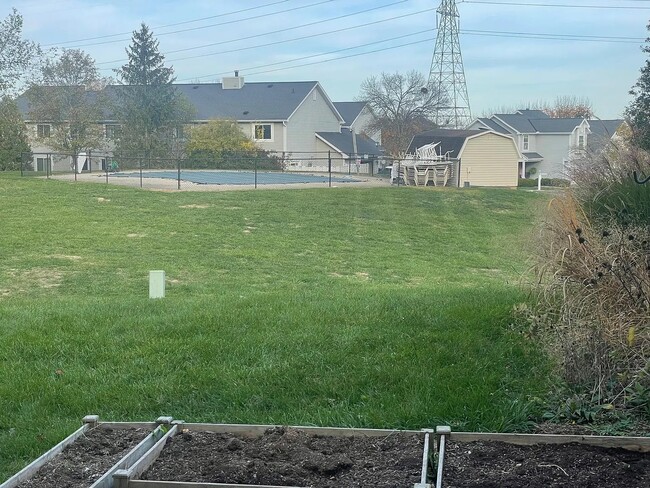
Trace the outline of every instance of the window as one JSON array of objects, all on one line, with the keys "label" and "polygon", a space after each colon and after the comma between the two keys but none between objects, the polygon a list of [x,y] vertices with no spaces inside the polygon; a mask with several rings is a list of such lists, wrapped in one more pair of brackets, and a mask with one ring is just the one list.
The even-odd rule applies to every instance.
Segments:
[{"label": "window", "polygon": [[173,130],[173,137],[179,139],[185,139],[184,128],[181,124],[181,126],[175,127]]},{"label": "window", "polygon": [[261,140],[272,141],[272,124],[255,124],[253,128],[253,140]]},{"label": "window", "polygon": [[529,134],[528,136],[527,134],[523,136],[523,151],[528,151],[529,149]]},{"label": "window", "polygon": [[38,124],[37,127],[37,137],[40,138],[46,138],[50,137],[50,125],[48,124]]},{"label": "window", "polygon": [[45,158],[39,157],[37,159],[37,171],[41,172],[45,171],[48,171],[49,165],[49,158]]},{"label": "window", "polygon": [[106,125],[105,126],[105,135],[106,139],[115,139],[119,136],[121,127],[120,125],[112,124],[108,124]]},{"label": "window", "polygon": [[584,135],[579,135],[578,138],[578,148],[580,149],[584,149],[585,137]]}]

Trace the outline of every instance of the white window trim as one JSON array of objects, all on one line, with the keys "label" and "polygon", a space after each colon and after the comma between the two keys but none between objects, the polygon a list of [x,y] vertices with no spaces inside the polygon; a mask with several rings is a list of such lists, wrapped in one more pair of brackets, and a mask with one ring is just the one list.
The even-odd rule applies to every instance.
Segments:
[{"label": "white window trim", "polygon": [[528,134],[524,134],[522,140],[522,150],[525,151],[529,151],[530,145],[530,138]]},{"label": "white window trim", "polygon": [[[252,138],[254,141],[265,142],[274,142],[274,128],[272,123],[253,123],[251,126],[252,134]],[[255,130],[257,126],[266,126],[267,124],[270,128],[270,138],[266,139],[264,138],[258,139],[256,136],[256,130]]]}]

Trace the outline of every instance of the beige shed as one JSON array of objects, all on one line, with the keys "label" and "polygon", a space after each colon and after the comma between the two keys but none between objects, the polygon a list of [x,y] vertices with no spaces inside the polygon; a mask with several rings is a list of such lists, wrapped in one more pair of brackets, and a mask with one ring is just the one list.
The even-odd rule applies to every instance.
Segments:
[{"label": "beige shed", "polygon": [[415,135],[408,149],[408,154],[416,154],[417,149],[429,144],[435,144],[437,153],[453,164],[453,171],[452,184],[459,186],[500,187],[518,187],[518,167],[522,157],[512,137],[492,131],[482,130],[466,130],[436,129]]}]

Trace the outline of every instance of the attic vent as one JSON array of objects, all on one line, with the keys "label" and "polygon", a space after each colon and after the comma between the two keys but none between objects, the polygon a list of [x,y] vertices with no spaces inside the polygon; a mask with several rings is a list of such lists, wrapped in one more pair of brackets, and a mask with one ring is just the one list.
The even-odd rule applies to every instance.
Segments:
[{"label": "attic vent", "polygon": [[268,83],[267,88],[269,88],[273,87],[273,84],[269,84]]},{"label": "attic vent", "polygon": [[249,113],[249,111],[245,111],[244,110],[243,115],[248,115]]},{"label": "attic vent", "polygon": [[197,89],[200,87],[197,85],[195,85],[191,88],[193,89]]}]

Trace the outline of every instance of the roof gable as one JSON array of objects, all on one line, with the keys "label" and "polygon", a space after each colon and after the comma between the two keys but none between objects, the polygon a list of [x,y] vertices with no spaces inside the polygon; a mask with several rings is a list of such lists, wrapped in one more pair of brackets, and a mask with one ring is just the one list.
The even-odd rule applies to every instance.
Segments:
[{"label": "roof gable", "polygon": [[352,102],[333,102],[334,105],[339,113],[342,117],[344,121],[346,127],[352,126],[355,121],[368,103],[364,101],[354,101]]},{"label": "roof gable", "polygon": [[[352,133],[349,129],[342,129],[342,132],[317,132],[316,136],[337,151],[345,155],[354,155],[354,147]],[[357,148],[356,154],[366,154],[375,156],[379,155],[383,152],[381,147],[374,141],[368,137],[362,134],[357,134],[356,138]]]},{"label": "roof gable", "polygon": [[442,129],[435,129],[415,135],[412,140],[407,151],[408,154],[414,154],[417,149],[425,145],[433,143],[440,143],[440,153],[444,155],[448,153],[450,158],[457,158],[467,138],[478,135],[488,133],[483,130],[464,130]]}]

